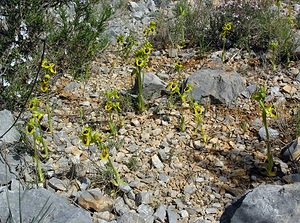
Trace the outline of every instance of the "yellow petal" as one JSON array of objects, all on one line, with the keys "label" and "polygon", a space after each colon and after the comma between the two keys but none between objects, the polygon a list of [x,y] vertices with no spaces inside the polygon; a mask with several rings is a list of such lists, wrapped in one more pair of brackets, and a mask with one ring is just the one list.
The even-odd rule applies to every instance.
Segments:
[{"label": "yellow petal", "polygon": [[50,76],[51,75],[48,74],[44,75],[43,80],[43,82],[49,82],[50,78]]},{"label": "yellow petal", "polygon": [[105,148],[103,148],[101,152],[100,157],[102,160],[106,160],[109,156],[108,150],[106,146]]},{"label": "yellow petal", "polygon": [[40,90],[44,93],[46,93],[48,91],[49,87],[48,83],[43,81],[41,84]]},{"label": "yellow petal", "polygon": [[52,63],[49,64],[49,69],[52,74],[56,74],[57,72],[55,68],[55,65]]},{"label": "yellow petal", "polygon": [[42,67],[46,69],[50,68],[49,67],[49,63],[45,60],[43,60],[42,63]]},{"label": "yellow petal", "polygon": [[33,134],[35,130],[35,128],[33,124],[32,123],[28,123],[26,127],[26,133],[29,134]]}]

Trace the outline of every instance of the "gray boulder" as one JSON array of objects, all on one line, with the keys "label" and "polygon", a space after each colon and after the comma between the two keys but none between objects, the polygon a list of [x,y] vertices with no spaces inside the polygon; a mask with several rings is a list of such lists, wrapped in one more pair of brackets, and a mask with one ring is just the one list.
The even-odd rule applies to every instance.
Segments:
[{"label": "gray boulder", "polygon": [[262,185],[247,193],[241,198],[236,202],[231,205],[225,209],[225,211],[221,217],[220,222],[223,223],[231,222],[232,223],[292,223],[299,222],[300,216],[300,183],[293,183],[295,184],[282,185]]},{"label": "gray boulder", "polygon": [[[9,111],[5,109],[5,110],[0,111],[0,136],[6,132],[11,126],[14,122],[14,118],[13,114]],[[2,139],[0,139],[0,146],[2,145],[3,141],[9,144],[19,141],[20,137],[20,133],[17,130],[15,126],[7,133],[6,133]]]},{"label": "gray boulder", "polygon": [[[64,222],[73,223],[93,223],[90,214],[86,211],[82,209],[76,207],[68,203],[67,200],[43,188],[24,191],[7,191],[0,193],[0,222],[7,222],[7,218],[12,220],[8,222],[21,222],[26,223],[33,222],[33,219],[35,219],[39,222],[48,223],[60,223]],[[20,210],[19,199],[21,199],[21,208],[22,222],[20,219]],[[9,217],[9,209],[11,212],[12,217]]]},{"label": "gray boulder", "polygon": [[187,83],[191,84],[193,88],[191,92],[192,97],[197,101],[201,101],[204,98],[209,97],[212,103],[222,103],[229,104],[238,96],[245,90],[245,86],[243,78],[235,71],[227,72],[221,69],[204,69],[197,71],[193,74],[187,79]]},{"label": "gray boulder", "polygon": [[[143,80],[143,95],[144,99],[148,100],[152,100],[161,97],[162,93],[162,91],[165,91],[166,87],[166,83],[163,81],[154,73],[148,72],[150,73],[145,73]],[[137,94],[137,80],[135,83],[134,89],[135,94]]]}]

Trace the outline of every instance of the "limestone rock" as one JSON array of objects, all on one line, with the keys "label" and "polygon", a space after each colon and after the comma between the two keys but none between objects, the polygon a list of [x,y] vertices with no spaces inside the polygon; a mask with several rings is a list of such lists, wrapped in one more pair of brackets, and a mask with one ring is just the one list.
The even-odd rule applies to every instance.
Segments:
[{"label": "limestone rock", "polygon": [[292,223],[299,222],[300,216],[300,183],[293,183],[295,184],[282,185],[284,186],[276,185],[262,185],[247,193],[237,201],[233,204],[226,208],[221,218],[220,222],[225,223],[229,222],[234,223],[257,223],[261,222],[276,223],[282,222],[287,223]]},{"label": "limestone rock", "polygon": [[[162,91],[164,91],[166,86],[166,83],[163,81],[154,73],[148,72],[150,73],[145,73],[143,79],[143,95],[146,100],[156,99],[157,98],[161,97]],[[136,92],[137,92],[137,80],[136,82],[133,91]]]},{"label": "limestone rock", "polygon": [[230,72],[224,71],[221,69],[202,69],[197,71],[193,74],[187,79],[187,83],[192,85],[192,89],[191,94],[196,101],[200,101],[204,98],[209,97],[212,103],[222,103],[229,104],[238,96],[245,90],[244,80],[242,78],[238,73],[234,71]]},{"label": "limestone rock", "polygon": [[[39,219],[40,222],[49,223],[59,223],[63,222],[74,223],[93,223],[90,214],[86,211],[69,204],[67,200],[43,188],[38,189],[34,189],[21,192],[22,222],[33,222],[33,219],[44,215],[43,219]],[[0,222],[5,222],[8,218],[10,209],[12,215],[12,219],[16,222],[20,222],[20,217],[19,213],[20,209],[19,202],[20,196],[19,191],[6,191],[1,193],[0,194],[0,200],[1,198],[0,207]],[[9,200],[9,207],[8,209],[7,195]]]},{"label": "limestone rock", "polygon": [[100,190],[96,189],[90,189],[92,190],[83,191],[83,193],[79,196],[78,201],[79,205],[87,209],[91,209],[90,208],[98,212],[111,211],[113,207],[113,200],[109,197],[102,194]]}]

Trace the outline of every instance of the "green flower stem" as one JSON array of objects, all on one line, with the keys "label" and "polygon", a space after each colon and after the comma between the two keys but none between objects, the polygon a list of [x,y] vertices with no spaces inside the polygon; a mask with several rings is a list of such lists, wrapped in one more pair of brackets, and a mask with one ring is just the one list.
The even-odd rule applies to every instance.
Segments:
[{"label": "green flower stem", "polygon": [[113,136],[116,136],[116,126],[114,122],[113,121],[112,112],[109,112],[109,122],[108,122],[111,133]]},{"label": "green flower stem", "polygon": [[185,45],[185,31],[183,26],[181,31],[182,39],[182,47],[186,46]]},{"label": "green flower stem", "polygon": [[114,186],[117,186],[124,185],[125,183],[121,178],[117,170],[114,166],[109,156],[108,155],[108,160],[110,167],[111,167],[115,177],[115,183],[118,184]]},{"label": "green flower stem", "polygon": [[181,92],[180,95],[181,103],[182,105],[180,107],[180,115],[179,130],[180,132],[184,132],[186,129],[185,123],[185,119],[183,109],[184,111],[183,105],[185,101],[185,92]]},{"label": "green flower stem", "polygon": [[43,154],[41,154],[42,157],[46,159],[50,156],[49,155],[48,147],[45,142],[43,138],[43,136],[41,136],[41,141],[43,148]]},{"label": "green flower stem", "polygon": [[223,42],[222,55],[222,61],[224,64],[225,58],[225,48],[226,42],[226,38],[223,38]]},{"label": "green flower stem", "polygon": [[44,182],[45,181],[44,176],[41,165],[41,162],[38,156],[37,145],[36,140],[37,142],[37,139],[35,135],[32,137],[34,137],[33,142],[34,140],[33,144],[34,143],[33,145],[34,149],[34,155],[33,157],[36,164],[36,170],[38,177],[38,178],[40,182]]},{"label": "green flower stem", "polygon": [[[267,152],[267,174],[270,176],[274,175],[273,174],[273,170],[272,172],[274,162],[273,159],[273,155],[271,151],[270,142],[270,138],[268,129],[267,120],[267,112],[263,109],[262,113],[263,123],[265,129],[266,135]],[[262,107],[264,108],[264,106]]]},{"label": "green flower stem", "polygon": [[180,132],[184,132],[186,129],[185,122],[185,118],[182,111],[180,113],[180,117],[179,130]]},{"label": "green flower stem", "polygon": [[48,147],[45,142],[43,136],[42,129],[39,123],[37,123],[38,128],[40,132],[39,131],[40,137],[37,138],[36,136],[35,141],[38,140],[41,144],[42,142],[43,152],[42,154],[41,152],[41,156],[45,159],[47,159],[49,155]]},{"label": "green flower stem", "polygon": [[144,111],[145,109],[145,104],[142,92],[143,85],[142,80],[142,68],[138,67],[137,74],[138,91],[137,104],[137,106],[139,111]]}]

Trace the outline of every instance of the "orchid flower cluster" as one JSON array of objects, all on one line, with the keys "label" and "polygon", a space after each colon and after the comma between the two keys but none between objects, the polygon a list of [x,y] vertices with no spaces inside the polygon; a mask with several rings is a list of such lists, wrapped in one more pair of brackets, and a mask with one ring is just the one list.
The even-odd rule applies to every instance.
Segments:
[{"label": "orchid flower cluster", "polygon": [[[33,98],[29,103],[29,109],[31,112],[31,116],[26,126],[26,132],[28,135],[32,135],[33,139],[33,145],[34,151],[33,158],[36,164],[36,171],[38,176],[38,180],[43,183],[45,179],[44,176],[41,165],[41,159],[39,158],[44,158],[44,159],[48,158],[48,148],[44,140],[43,136],[43,132],[41,124],[42,120],[44,116],[44,112],[39,108],[39,101],[37,98]],[[40,149],[37,148],[40,147]]]},{"label": "orchid flower cluster", "polygon": [[105,107],[104,105],[105,110],[109,115],[109,120],[108,120],[110,131],[113,136],[116,136],[117,132],[117,128],[116,125],[113,120],[113,113],[117,113],[116,114],[121,111],[120,104],[120,103],[118,100],[120,97],[117,90],[115,89],[111,90],[110,90],[105,93],[106,97]]},{"label": "orchid flower cluster", "polygon": [[183,108],[186,107],[188,94],[192,89],[192,85],[190,84],[185,84],[187,85],[183,88],[181,88],[181,86],[180,82],[176,81],[173,81],[168,83],[167,89],[170,90],[170,95],[173,96],[178,96],[182,105],[180,108],[180,114],[179,127],[179,131],[183,132],[186,129],[185,124],[185,118],[183,112]]},{"label": "orchid flower cluster", "polygon": [[134,46],[137,45],[137,42],[133,34],[131,33],[126,37],[126,39],[124,35],[118,35],[116,38],[116,42],[120,52],[122,52],[125,59],[128,60],[129,56],[133,50]]},{"label": "orchid flower cluster", "polygon": [[[137,108],[140,112],[145,110],[145,103],[142,92],[143,84],[143,80],[144,74],[143,69],[148,66],[150,52],[151,53],[153,49],[152,45],[147,39],[140,47],[135,50],[134,55],[135,61],[134,63],[135,67],[132,73],[134,75],[136,75],[137,85],[138,89],[137,104]],[[156,26],[156,22],[152,21],[149,26],[145,29],[144,33],[146,32],[148,36],[151,33],[155,32]]]},{"label": "orchid flower cluster", "polygon": [[118,187],[126,184],[121,178],[110,157],[108,146],[104,143],[105,138],[106,137],[102,135],[97,131],[92,131],[91,127],[89,126],[84,126],[82,130],[81,135],[81,139],[84,145],[84,146],[88,146],[93,143],[97,145],[98,149],[101,150],[100,157],[103,161],[104,161],[108,160],[108,164],[112,170],[113,172],[114,177],[111,181],[114,185]]},{"label": "orchid flower cluster", "polygon": [[196,102],[195,102],[191,105],[193,106],[194,114],[196,125],[194,131],[195,135],[197,132],[199,128],[200,132],[203,142],[206,143],[208,138],[207,133],[206,135],[205,130],[203,124],[203,114],[204,110],[203,106]]},{"label": "orchid flower cluster", "polygon": [[51,75],[55,75],[57,73],[55,64],[54,63],[50,63],[45,60],[43,60],[42,65],[42,67],[45,73],[41,81],[40,88],[40,90],[44,93],[46,93],[46,108],[48,123],[48,128],[51,133],[53,132],[52,122],[51,115],[51,110],[49,102],[49,94],[47,94],[49,90],[49,84],[51,77]]},{"label": "orchid flower cluster", "polygon": [[223,43],[222,54],[222,62],[226,61],[225,60],[225,53],[226,39],[229,32],[230,31],[232,30],[232,22],[226,22],[223,27],[222,30],[221,34],[220,35],[222,39]]},{"label": "orchid flower cluster", "polygon": [[45,71],[45,75],[43,77],[41,81],[40,88],[40,90],[44,93],[48,92],[49,88],[49,83],[51,76],[51,75],[55,75],[57,72],[54,63],[50,63],[45,60],[43,60],[42,65],[43,70]]}]

